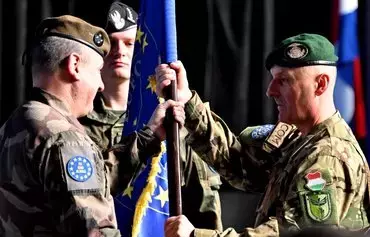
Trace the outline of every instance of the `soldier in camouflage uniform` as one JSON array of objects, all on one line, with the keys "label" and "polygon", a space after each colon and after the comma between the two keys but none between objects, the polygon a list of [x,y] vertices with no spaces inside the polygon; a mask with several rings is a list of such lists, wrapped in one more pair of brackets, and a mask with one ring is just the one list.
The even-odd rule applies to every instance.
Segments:
[{"label": "soldier in camouflage uniform", "polygon": [[[120,2],[113,2],[108,13],[105,30],[109,35],[112,46],[111,51],[105,59],[105,63],[102,72],[102,77],[105,87],[104,92],[98,92],[94,102],[94,110],[86,116],[80,119],[90,137],[105,151],[120,141],[125,120],[130,79],[130,72],[137,27],[137,13],[130,7]],[[203,228],[222,230],[220,200],[218,192],[221,182],[219,174],[213,170],[203,161],[199,157],[186,143],[180,142],[180,156],[184,162],[182,166],[183,185],[182,192],[183,211],[196,227]],[[106,163],[110,170],[110,177],[113,188],[111,191],[113,195],[121,193],[136,176],[143,166],[143,162],[140,162],[139,154],[143,148],[134,149],[135,145],[132,140],[123,139],[122,144],[128,147],[130,152],[124,155],[118,154],[119,158],[128,156],[132,159],[122,159],[119,161],[113,152],[104,152]],[[180,141],[184,141],[187,134],[185,128],[180,131]],[[146,126],[140,133],[146,132],[146,139],[155,140],[148,132]],[[146,151],[146,156],[150,153]]]},{"label": "soldier in camouflage uniform", "polygon": [[369,227],[367,211],[369,204],[369,169],[364,155],[351,130],[335,108],[333,100],[333,94],[336,77],[336,65],[337,57],[334,52],[334,47],[325,37],[314,34],[301,34],[284,40],[267,56],[266,67],[273,76],[266,94],[273,97],[278,106],[280,122],[276,125],[247,128],[239,136],[235,136],[221,119],[211,111],[208,104],[202,102],[197,93],[189,91],[185,71],[181,63],[175,63],[170,66],[164,64],[157,67],[157,91],[160,96],[164,86],[176,78],[171,70],[177,71],[177,79],[180,101],[185,103],[186,120],[185,125],[190,134],[188,141],[204,160],[213,165],[230,184],[239,189],[260,191],[264,192],[264,196],[258,208],[255,228],[246,228],[241,234],[230,228],[222,232],[213,230],[195,229],[185,216],[170,217],[166,224],[166,236],[247,236],[279,236],[282,232],[297,230],[307,226],[321,225],[363,231]]},{"label": "soldier in camouflage uniform", "polygon": [[[110,51],[110,42],[107,33],[102,29],[73,16],[65,16],[44,19],[38,27],[33,46],[30,50],[33,84],[31,99],[16,110],[0,130],[0,236],[120,236],[115,217],[113,199],[110,193],[110,185],[105,164],[100,150],[85,132],[83,127],[76,118],[87,115],[93,108],[93,99],[98,91],[104,88],[100,73],[103,63],[103,58]],[[154,114],[155,119],[148,123],[153,132],[163,129],[158,121],[165,116],[165,108],[173,106],[176,121],[183,123],[184,112],[180,103],[173,102],[165,103]],[[132,134],[131,139],[137,139],[140,135]]]}]

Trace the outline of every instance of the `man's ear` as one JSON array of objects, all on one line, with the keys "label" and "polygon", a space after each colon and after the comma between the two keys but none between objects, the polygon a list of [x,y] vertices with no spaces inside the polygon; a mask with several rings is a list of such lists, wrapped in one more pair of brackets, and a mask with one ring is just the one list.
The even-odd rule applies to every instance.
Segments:
[{"label": "man's ear", "polygon": [[72,53],[66,58],[65,59],[65,66],[67,71],[75,80],[79,80],[79,74],[81,69],[82,61],[82,56],[76,53]]},{"label": "man's ear", "polygon": [[315,94],[318,96],[322,95],[327,89],[329,86],[329,81],[330,79],[328,75],[326,74],[321,74],[316,77],[316,79],[317,87],[315,91]]}]

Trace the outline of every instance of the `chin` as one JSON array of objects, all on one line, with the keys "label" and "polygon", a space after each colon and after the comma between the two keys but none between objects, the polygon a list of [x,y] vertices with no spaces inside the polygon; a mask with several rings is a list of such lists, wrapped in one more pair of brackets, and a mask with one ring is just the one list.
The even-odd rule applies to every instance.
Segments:
[{"label": "chin", "polygon": [[86,106],[86,110],[84,112],[84,116],[85,116],[92,112],[93,110],[93,106]]},{"label": "chin", "polygon": [[93,106],[91,106],[89,110],[88,108],[87,114],[91,113],[93,110]]},{"label": "chin", "polygon": [[290,123],[289,119],[286,118],[288,117],[279,114],[278,118],[280,122],[288,123],[289,124]]},{"label": "chin", "polygon": [[115,71],[115,77],[120,78],[118,79],[123,79],[130,78],[130,72],[128,72],[125,70],[121,70],[123,69]]}]

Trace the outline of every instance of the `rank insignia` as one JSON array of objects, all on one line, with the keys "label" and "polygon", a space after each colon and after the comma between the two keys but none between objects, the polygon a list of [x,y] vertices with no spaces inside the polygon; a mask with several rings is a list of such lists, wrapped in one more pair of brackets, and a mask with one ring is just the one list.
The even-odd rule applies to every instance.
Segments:
[{"label": "rank insignia", "polygon": [[91,161],[87,158],[82,156],[75,156],[71,158],[70,158],[66,165],[67,172],[70,177],[74,180],[78,182],[84,182],[88,180],[91,176],[93,173],[93,169]]},{"label": "rank insignia", "polygon": [[268,136],[275,126],[276,125],[268,124],[266,125],[260,126],[254,129],[251,135],[253,139],[260,139],[264,138]]},{"label": "rank insignia", "polygon": [[331,211],[330,194],[326,193],[316,192],[311,192],[313,193],[305,194],[305,200],[306,202],[308,215],[314,220],[320,222],[324,221],[330,217]]},{"label": "rank insignia", "polygon": [[317,171],[313,173],[308,173],[305,177],[307,180],[306,186],[309,190],[314,191],[322,191],[325,186],[326,182],[322,177],[322,175],[320,171]]}]

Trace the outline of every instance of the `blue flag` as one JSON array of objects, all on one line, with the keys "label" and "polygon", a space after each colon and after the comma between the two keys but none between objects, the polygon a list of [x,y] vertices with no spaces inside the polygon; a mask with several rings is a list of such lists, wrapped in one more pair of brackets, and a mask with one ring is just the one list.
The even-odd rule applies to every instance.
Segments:
[{"label": "blue flag", "polygon": [[[155,67],[162,62],[170,62],[175,61],[177,56],[176,47],[176,34],[173,14],[174,12],[174,0],[142,0],[138,18],[138,27],[136,37],[131,74],[128,110],[128,120],[125,125],[123,134],[126,135],[142,128],[149,120],[152,114],[159,102],[159,98],[155,94],[156,83],[155,76]],[[166,145],[163,141],[161,147],[161,152],[153,157],[148,157],[147,164],[143,171],[133,180],[127,189],[121,194],[115,197],[115,204],[118,226],[123,236],[143,237],[150,236],[164,236],[164,224],[169,215],[168,181],[167,176],[167,166]],[[170,16],[170,20],[165,20]]]}]

